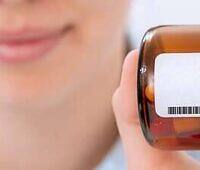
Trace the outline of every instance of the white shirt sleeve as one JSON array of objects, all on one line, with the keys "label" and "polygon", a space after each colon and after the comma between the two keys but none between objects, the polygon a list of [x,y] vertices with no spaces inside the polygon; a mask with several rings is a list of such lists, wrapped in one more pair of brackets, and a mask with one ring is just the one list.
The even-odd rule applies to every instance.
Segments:
[{"label": "white shirt sleeve", "polygon": [[125,170],[128,168],[126,168],[124,155],[121,142],[119,139],[116,143],[105,158],[104,159],[102,162],[95,170]]}]

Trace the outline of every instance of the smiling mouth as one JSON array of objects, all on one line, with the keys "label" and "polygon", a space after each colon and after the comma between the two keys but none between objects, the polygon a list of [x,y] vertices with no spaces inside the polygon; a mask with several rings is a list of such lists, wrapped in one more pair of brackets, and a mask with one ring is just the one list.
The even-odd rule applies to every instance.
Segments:
[{"label": "smiling mouth", "polygon": [[47,53],[49,53],[60,41],[65,35],[71,31],[75,27],[72,25],[67,25],[65,28],[56,30],[51,30],[39,28],[31,28],[25,29],[18,31],[0,31],[0,62],[13,63],[29,62],[38,59],[45,57]]}]

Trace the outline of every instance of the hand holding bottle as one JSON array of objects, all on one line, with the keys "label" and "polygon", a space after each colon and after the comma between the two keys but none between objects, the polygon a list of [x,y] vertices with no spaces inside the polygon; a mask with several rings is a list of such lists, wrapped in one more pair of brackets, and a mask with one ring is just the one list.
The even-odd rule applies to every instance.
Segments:
[{"label": "hand holding bottle", "polygon": [[125,153],[127,160],[127,165],[129,170],[175,170],[179,169],[182,170],[186,170],[190,169],[195,170],[200,169],[200,166],[198,162],[190,158],[182,152],[174,151],[169,151],[159,150],[152,147],[146,142],[141,130],[137,113],[137,88],[136,90],[137,73],[138,51],[132,51],[125,59],[123,68],[122,73],[121,82],[119,87],[116,91],[113,97],[113,106],[118,126],[123,145]]}]

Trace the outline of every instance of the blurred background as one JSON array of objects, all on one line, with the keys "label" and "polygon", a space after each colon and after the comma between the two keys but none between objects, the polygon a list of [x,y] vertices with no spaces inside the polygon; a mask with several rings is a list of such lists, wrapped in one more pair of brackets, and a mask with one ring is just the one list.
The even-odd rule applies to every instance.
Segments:
[{"label": "blurred background", "polygon": [[[160,25],[189,24],[200,24],[200,0],[133,0],[131,5],[131,9],[128,27],[128,35],[133,46],[133,48],[139,48],[141,40],[145,32],[151,27]],[[99,170],[126,170],[126,165],[121,143],[118,141],[111,151],[109,155],[105,159],[98,169]],[[188,154],[196,159],[200,160],[200,151],[189,151]]]}]

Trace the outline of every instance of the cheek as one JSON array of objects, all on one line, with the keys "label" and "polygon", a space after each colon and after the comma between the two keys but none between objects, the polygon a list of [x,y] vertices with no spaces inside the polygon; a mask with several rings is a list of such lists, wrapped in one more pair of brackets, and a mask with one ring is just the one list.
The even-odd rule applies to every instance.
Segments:
[{"label": "cheek", "polygon": [[94,15],[100,12],[103,14],[104,13],[110,11],[110,12],[115,13],[117,8],[117,11],[122,10],[124,10],[124,6],[126,8],[128,5],[130,0],[71,0],[70,3],[71,4],[73,4],[74,8],[78,8],[80,11],[82,10],[86,13],[92,12],[91,15]]},{"label": "cheek", "polygon": [[107,6],[109,4],[113,4],[115,0],[108,0],[110,1],[104,0],[71,0],[71,4],[73,2],[75,4],[77,5],[75,6],[81,6],[85,8],[86,8],[86,7],[91,9],[94,8],[101,8],[105,7],[105,5]]},{"label": "cheek", "polygon": [[[8,72],[1,70],[0,75],[0,103],[10,106],[14,106],[26,108],[30,108],[45,107],[55,105],[61,101],[72,92],[76,88],[83,89],[83,84],[93,80],[89,77],[94,77],[93,73],[100,67],[100,63],[104,63],[105,61],[103,57],[107,53],[115,39],[123,26],[124,14],[126,13],[128,0],[55,0],[62,14],[61,16],[67,16],[67,12],[62,12],[64,7],[60,8],[61,5],[66,6],[66,11],[69,9],[75,11],[72,18],[79,18],[76,20],[77,30],[72,35],[65,39],[54,53],[50,56],[48,61],[46,61],[38,66],[29,67],[29,71],[21,69],[12,70]],[[50,16],[55,19],[54,13],[51,13]],[[96,67],[89,67],[94,65]]]},{"label": "cheek", "polygon": [[[86,1],[89,5],[82,6],[82,15],[81,19],[78,24],[79,24],[79,29],[83,32],[80,34],[84,40],[85,41],[92,44],[89,45],[92,50],[91,46],[95,46],[99,48],[99,46],[100,46],[106,50],[109,45],[109,43],[112,43],[116,37],[121,31],[122,33],[122,29],[125,29],[125,23],[127,18],[128,10],[128,0],[112,0],[108,1],[102,0],[104,1],[96,0],[98,1],[86,0],[80,0],[78,4],[82,4],[80,2]],[[95,5],[90,5],[93,4]],[[87,44],[86,42],[85,45]]]}]

